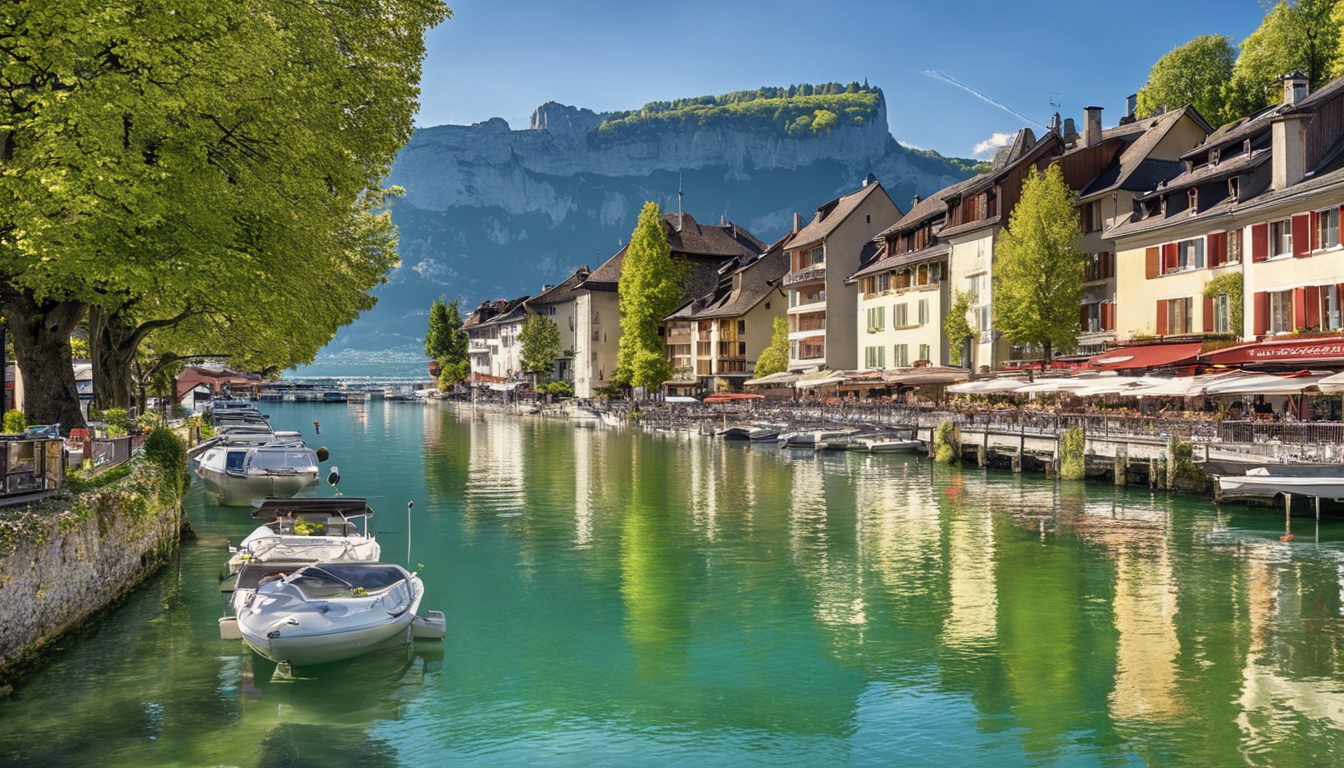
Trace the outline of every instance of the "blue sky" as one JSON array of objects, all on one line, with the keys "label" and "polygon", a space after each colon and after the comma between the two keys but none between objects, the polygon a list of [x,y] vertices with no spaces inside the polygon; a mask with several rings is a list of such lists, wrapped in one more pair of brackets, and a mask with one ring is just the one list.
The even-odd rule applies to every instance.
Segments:
[{"label": "blue sky", "polygon": [[548,99],[600,111],[635,108],[649,101],[803,82],[867,80],[885,90],[891,132],[905,144],[965,157],[997,133],[1011,133],[1024,124],[1019,118],[927,72],[942,72],[1041,124],[1056,110],[1081,122],[1083,106],[1104,106],[1103,121],[1109,127],[1123,114],[1126,96],[1140,88],[1152,63],[1168,50],[1201,34],[1223,34],[1238,42],[1256,28],[1264,12],[1259,0],[1046,0],[1030,3],[851,0],[752,2],[693,0],[654,3],[631,0],[449,0],[455,17],[429,33],[419,124],[470,123],[501,116],[515,128],[524,128],[533,109]]}]

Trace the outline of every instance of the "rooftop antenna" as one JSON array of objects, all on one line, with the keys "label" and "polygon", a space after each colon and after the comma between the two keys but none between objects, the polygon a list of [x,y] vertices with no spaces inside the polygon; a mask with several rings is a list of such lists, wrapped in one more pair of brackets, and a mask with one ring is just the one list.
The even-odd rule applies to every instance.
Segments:
[{"label": "rooftop antenna", "polygon": [[684,174],[679,172],[679,187],[677,196],[678,202],[678,226],[681,227],[683,223],[682,207],[683,189],[683,180]]}]

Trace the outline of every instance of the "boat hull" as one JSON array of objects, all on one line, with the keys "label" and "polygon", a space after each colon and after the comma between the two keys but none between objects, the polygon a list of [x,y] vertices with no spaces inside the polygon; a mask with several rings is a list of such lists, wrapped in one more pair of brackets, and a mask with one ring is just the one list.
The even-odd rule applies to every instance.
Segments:
[{"label": "boat hull", "polygon": [[276,663],[287,662],[292,666],[309,666],[334,662],[356,657],[368,653],[405,644],[411,641],[414,613],[408,611],[396,620],[383,625],[319,634],[282,635],[274,638],[256,634],[247,626],[239,624],[239,631],[247,645],[260,655]]},{"label": "boat hull", "polygon": [[253,475],[239,476],[220,472],[204,465],[197,465],[196,473],[219,506],[249,507],[255,499],[270,497],[285,498],[292,497],[316,485],[319,481],[316,472],[284,475]]}]

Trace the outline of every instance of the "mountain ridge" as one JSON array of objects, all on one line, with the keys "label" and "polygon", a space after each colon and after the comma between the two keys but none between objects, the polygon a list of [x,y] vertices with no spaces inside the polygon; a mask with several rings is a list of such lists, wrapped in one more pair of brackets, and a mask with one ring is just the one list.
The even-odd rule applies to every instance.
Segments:
[{"label": "mountain ridge", "polygon": [[678,188],[685,189],[684,209],[705,222],[729,217],[769,243],[787,231],[794,211],[809,214],[818,204],[858,187],[871,171],[904,211],[915,194],[926,195],[972,175],[975,162],[904,148],[888,131],[886,98],[881,89],[852,85],[795,86],[651,103],[638,110],[604,113],[550,101],[534,110],[527,128],[513,129],[500,117],[468,125],[442,125],[418,129],[395,161],[387,182],[406,191],[390,208],[399,229],[402,263],[378,291],[378,305],[336,336],[323,355],[330,358],[345,350],[399,349],[409,353],[419,346],[429,302],[440,294],[472,306],[483,299],[524,295],[561,280],[578,265],[598,266],[628,238],[640,207],[649,199],[675,210]]}]

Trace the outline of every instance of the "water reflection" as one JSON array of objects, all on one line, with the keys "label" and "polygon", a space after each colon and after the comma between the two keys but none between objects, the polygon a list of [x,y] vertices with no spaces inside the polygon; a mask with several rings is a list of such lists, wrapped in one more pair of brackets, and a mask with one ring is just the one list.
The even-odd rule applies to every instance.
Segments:
[{"label": "water reflection", "polygon": [[[1336,763],[1344,731],[1344,525],[1326,520],[1319,541],[1278,542],[1282,517],[1190,498],[937,465],[915,458],[793,452],[684,435],[652,435],[460,409],[386,404],[355,413],[286,406],[275,408],[278,427],[323,420],[323,440],[341,457],[346,493],[417,499],[415,550],[433,604],[449,613],[444,659],[369,658],[333,674],[281,683],[266,662],[216,638],[218,542],[248,530],[237,513],[191,504],[202,543],[187,548],[180,564],[0,705],[0,763],[355,764],[561,763],[1202,764],[1304,765]],[[380,515],[385,552],[399,558],[401,519]]]}]

